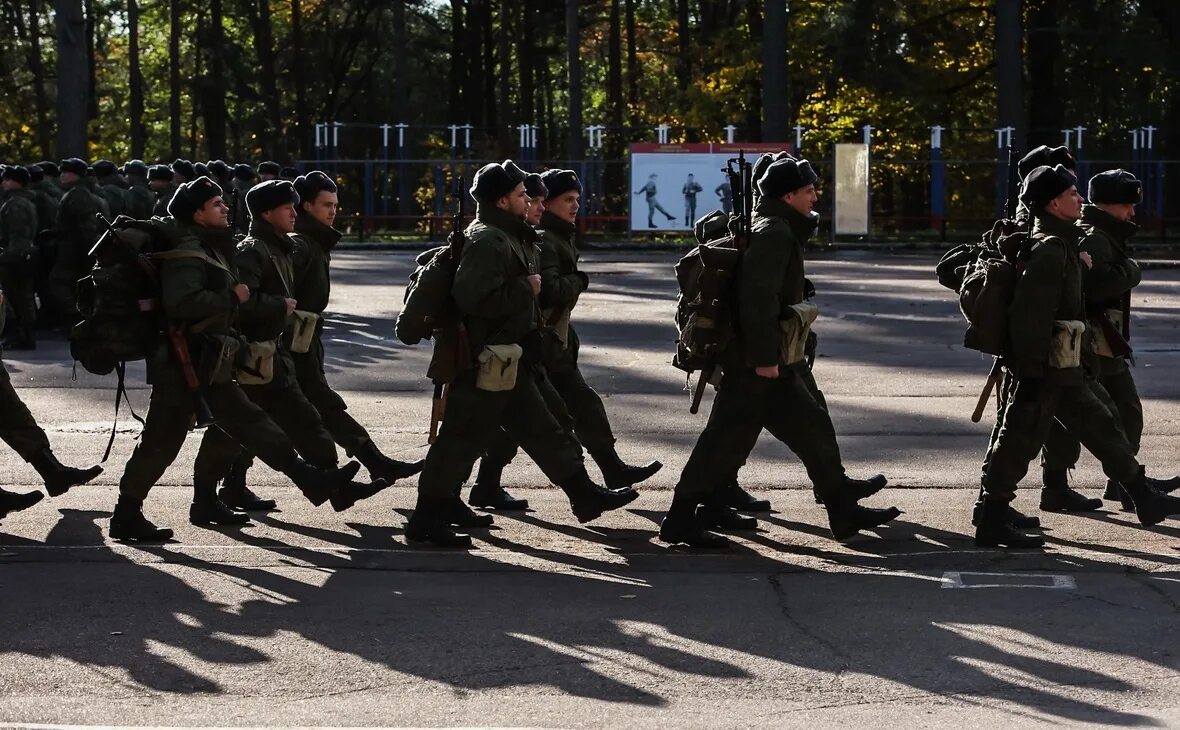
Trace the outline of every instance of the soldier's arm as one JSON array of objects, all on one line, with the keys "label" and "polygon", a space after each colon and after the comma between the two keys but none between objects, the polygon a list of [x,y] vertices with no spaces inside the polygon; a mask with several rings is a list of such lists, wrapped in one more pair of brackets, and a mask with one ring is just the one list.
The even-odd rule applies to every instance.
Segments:
[{"label": "soldier's arm", "polygon": [[539,304],[546,309],[573,309],[580,295],[588,286],[588,279],[583,272],[575,271],[565,275],[560,274],[559,259],[555,246],[547,241],[540,245],[540,259],[541,287],[539,295]]},{"label": "soldier's arm", "polygon": [[532,306],[535,298],[527,276],[507,274],[504,262],[515,255],[499,240],[487,239],[469,242],[464,248],[452,287],[452,295],[461,314],[494,317],[505,316]]},{"label": "soldier's arm", "polygon": [[1109,239],[1104,234],[1092,233],[1082,240],[1080,247],[1081,251],[1088,253],[1092,260],[1092,268],[1085,272],[1085,289],[1087,297],[1102,301],[1115,299],[1125,294],[1141,282],[1141,271],[1139,265],[1132,259],[1124,257],[1117,257]]},{"label": "soldier's arm", "polygon": [[762,233],[753,235],[750,245],[743,254],[739,269],[739,317],[747,364],[753,367],[765,367],[779,364],[782,334],[779,320],[782,304],[782,282],[791,252],[795,247],[777,239],[773,233]]},{"label": "soldier's arm", "polygon": [[239,281],[249,287],[251,294],[249,299],[241,305],[241,315],[244,322],[254,329],[281,331],[287,319],[287,306],[284,296],[266,293],[261,291],[265,270],[274,264],[257,248],[248,244],[238,247],[236,260]]},{"label": "soldier's arm", "polygon": [[[237,298],[231,289],[213,290],[207,287],[206,262],[200,258],[187,257],[163,260],[160,271],[164,310],[169,319],[185,322],[195,322],[217,315],[231,315],[238,306]],[[198,242],[187,236],[175,246],[175,250],[186,250],[204,254]]]},{"label": "soldier's arm", "polygon": [[1018,377],[1042,377],[1045,373],[1056,314],[1062,291],[1066,263],[1064,249],[1058,238],[1036,245],[1017,284],[1009,310],[1009,339],[1011,344],[1010,361]]}]

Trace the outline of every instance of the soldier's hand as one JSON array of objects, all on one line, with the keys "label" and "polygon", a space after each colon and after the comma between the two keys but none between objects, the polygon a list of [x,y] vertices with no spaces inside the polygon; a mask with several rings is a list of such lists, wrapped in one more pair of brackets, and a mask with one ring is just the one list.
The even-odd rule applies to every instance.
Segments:
[{"label": "soldier's hand", "polygon": [[292,298],[286,298],[285,301],[286,305],[287,315],[291,315],[295,310],[297,306],[297,300]]},{"label": "soldier's hand", "polygon": [[240,303],[245,303],[250,297],[250,288],[246,285],[240,283],[234,286],[233,291]]},{"label": "soldier's hand", "polygon": [[539,294],[541,287],[541,276],[538,274],[533,274],[528,276],[529,283],[535,296]]},{"label": "soldier's hand", "polygon": [[1087,269],[1091,269],[1093,265],[1092,259],[1089,253],[1084,251],[1079,253],[1079,258],[1083,264]]},{"label": "soldier's hand", "polygon": [[779,365],[774,365],[772,366],[760,366],[755,368],[755,372],[759,377],[773,379],[779,377],[780,373]]}]

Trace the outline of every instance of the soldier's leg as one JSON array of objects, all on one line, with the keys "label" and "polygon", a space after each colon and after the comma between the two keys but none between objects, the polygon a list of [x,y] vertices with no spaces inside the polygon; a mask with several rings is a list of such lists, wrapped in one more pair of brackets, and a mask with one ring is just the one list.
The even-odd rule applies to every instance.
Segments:
[{"label": "soldier's leg", "polygon": [[64,248],[59,250],[59,254],[50,272],[47,284],[56,313],[60,318],[57,324],[71,327],[79,318],[75,303],[75,292],[76,282],[80,277],[79,268]]},{"label": "soldier's leg", "polygon": [[1144,425],[1143,408],[1132,373],[1128,368],[1118,373],[1102,378],[1101,383],[1117,410],[1125,436],[1132,447],[1134,454],[1139,453]]},{"label": "soldier's leg", "polygon": [[324,352],[322,341],[318,336],[313,339],[309,352],[292,356],[300,389],[306,398],[319,412],[325,428],[333,438],[350,456],[354,456],[372,442],[368,431],[347,412],[347,405],[341,396],[333,390],[327,381],[323,368]]},{"label": "soldier's leg", "polygon": [[[998,404],[995,418],[982,464],[979,493],[972,512],[972,524],[977,526],[981,517],[985,493],[984,482],[993,451],[998,442],[998,437],[1007,405],[1015,388],[1016,380],[1007,369],[1004,369],[995,388]],[[1006,512],[1009,523],[1014,527],[1026,529],[1040,527],[1039,517],[1022,513],[1009,504]]]},{"label": "soldier's leg", "polygon": [[815,488],[825,501],[840,501],[845,495],[845,472],[834,426],[827,411],[815,398],[801,379],[794,377],[782,377],[775,379],[767,395],[771,400],[766,412],[766,428],[800,458]]},{"label": "soldier's leg", "polygon": [[1123,483],[1133,481],[1139,474],[1140,466],[1135,456],[1133,447],[1126,437],[1118,413],[1096,393],[1093,384],[1089,383],[1072,387],[1063,393],[1056,415],[1058,420],[1080,439],[1081,443],[1100,461],[1104,472],[1110,479]]},{"label": "soldier's leg", "polygon": [[18,454],[21,458],[30,463],[37,457],[38,453],[50,448],[48,437],[17,393],[11,382],[10,376],[2,361],[0,361],[0,438]]},{"label": "soldier's leg", "polygon": [[[250,400],[261,408],[287,435],[300,455],[312,465],[322,469],[334,467],[339,461],[335,443],[324,427],[323,422],[314,406],[309,402],[297,385],[283,385],[277,382],[266,385],[241,386],[241,389]],[[265,461],[262,454],[257,455]]]}]

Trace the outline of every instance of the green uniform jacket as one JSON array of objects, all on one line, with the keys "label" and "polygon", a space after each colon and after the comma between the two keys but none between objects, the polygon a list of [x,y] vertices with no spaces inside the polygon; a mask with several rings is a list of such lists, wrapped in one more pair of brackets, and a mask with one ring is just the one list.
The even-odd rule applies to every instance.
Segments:
[{"label": "green uniform jacket", "polygon": [[84,177],[64,194],[59,207],[57,229],[59,246],[73,256],[84,256],[97,239],[101,229],[95,215],[100,212],[109,216],[105,202],[95,192],[95,183],[93,177]]},{"label": "green uniform jacket", "polygon": [[536,233],[520,218],[498,208],[480,206],[475,220],[465,229],[467,238],[452,287],[452,297],[465,324],[474,358],[485,345],[519,344],[537,328],[538,306],[527,276],[539,273],[539,258],[536,248]]},{"label": "green uniform jacket", "polygon": [[124,214],[136,220],[146,220],[154,215],[155,203],[155,196],[149,187],[146,179],[138,176],[129,176],[129,187],[125,192],[125,207]]},{"label": "green uniform jacket", "polygon": [[168,217],[167,208],[178,187],[175,184],[170,184],[159,192],[154,193],[155,197],[154,201],[153,214],[156,217]]},{"label": "green uniform jacket", "polygon": [[53,189],[43,181],[36,183],[31,183],[28,189],[32,191],[34,195],[37,214],[37,224],[39,230],[54,229],[57,223],[57,215],[61,193],[60,189]]},{"label": "green uniform jacket", "polygon": [[35,252],[34,241],[38,228],[34,193],[25,189],[14,189],[0,206],[0,266],[12,266],[30,261]]},{"label": "green uniform jacket", "polygon": [[739,332],[736,345],[728,348],[727,364],[749,367],[784,365],[781,348],[783,334],[780,321],[793,315],[789,307],[804,301],[804,245],[815,229],[817,218],[804,216],[779,199],[762,199],[754,209],[749,244],[740,261],[738,275],[738,316]]},{"label": "green uniform jacket", "polygon": [[331,252],[342,237],[342,233],[331,227],[323,225],[309,215],[301,214],[296,218],[296,232],[291,236],[294,245],[292,255],[294,274],[293,294],[300,310],[321,314],[326,310],[331,295],[330,274]]},{"label": "green uniform jacket", "polygon": [[[576,244],[576,227],[547,211],[542,214],[540,234],[540,271],[542,278],[539,302],[546,325],[551,326],[574,309],[582,292],[588,288],[588,276],[577,268],[579,254]],[[546,337],[544,341],[544,361],[547,368],[556,372],[567,371],[576,366],[579,341],[572,323],[568,328],[568,337],[564,345],[556,335]]]},{"label": "green uniform jacket", "polygon": [[118,176],[108,176],[97,180],[99,195],[107,202],[108,216],[112,220],[119,215],[127,214],[126,186]]},{"label": "green uniform jacket", "polygon": [[279,346],[274,379],[270,385],[276,387],[289,387],[295,384],[295,369],[281,337],[288,323],[286,299],[293,296],[291,286],[294,276],[292,257],[293,242],[291,238],[277,234],[269,224],[260,219],[252,221],[247,237],[238,244],[236,260],[240,281],[250,288],[250,299],[241,306],[241,333],[250,341],[278,340]]},{"label": "green uniform jacket", "polygon": [[1009,347],[1004,362],[1018,378],[1052,377],[1055,382],[1069,384],[1082,382],[1082,368],[1052,369],[1048,367],[1055,320],[1070,320],[1085,321],[1081,266],[1078,244],[1083,232],[1078,226],[1047,214],[1034,214],[1029,253],[1009,307]]},{"label": "green uniform jacket", "polygon": [[[1087,308],[1092,316],[1090,326],[1097,331],[1096,316],[1103,316],[1107,309],[1127,309],[1127,294],[1141,282],[1142,274],[1138,263],[1127,255],[1127,242],[1139,229],[1136,223],[1120,221],[1096,206],[1087,204],[1083,209],[1080,224],[1085,236],[1078,247],[1091,256],[1092,266],[1083,276]],[[1128,369],[1125,358],[1099,357],[1099,376],[1108,376],[1120,373]]]}]

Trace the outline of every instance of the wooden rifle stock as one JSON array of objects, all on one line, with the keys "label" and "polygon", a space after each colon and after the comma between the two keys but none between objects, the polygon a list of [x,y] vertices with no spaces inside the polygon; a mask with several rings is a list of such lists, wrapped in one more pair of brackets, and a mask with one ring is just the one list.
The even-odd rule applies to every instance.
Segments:
[{"label": "wooden rifle stock", "polygon": [[993,390],[997,385],[1001,376],[1002,367],[999,358],[994,358],[992,367],[971,417],[972,422],[977,423],[981,421],[984,412]]},{"label": "wooden rifle stock", "polygon": [[428,444],[434,444],[438,437],[439,428],[443,418],[449,393],[449,385],[437,381],[434,385],[434,392],[432,401],[430,429],[428,439]]},{"label": "wooden rifle stock", "polygon": [[215,419],[205,397],[203,389],[192,362],[185,329],[176,325],[169,325],[167,329],[167,335],[173,350],[180,363],[193,404],[194,418],[194,428],[205,428],[215,424]]}]

